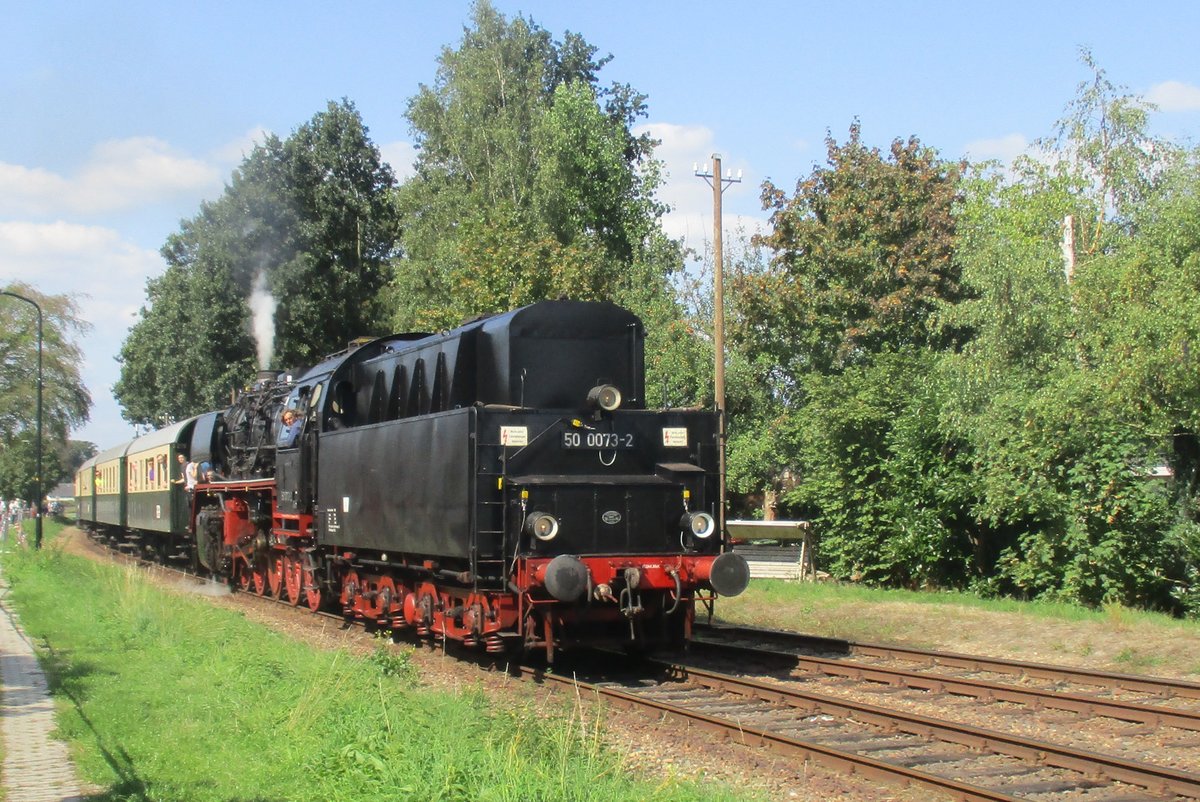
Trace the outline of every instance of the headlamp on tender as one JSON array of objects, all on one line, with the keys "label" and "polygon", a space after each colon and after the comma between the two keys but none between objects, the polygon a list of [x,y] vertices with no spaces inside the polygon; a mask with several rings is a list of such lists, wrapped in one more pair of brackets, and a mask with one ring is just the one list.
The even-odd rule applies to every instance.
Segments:
[{"label": "headlamp on tender", "polygon": [[701,539],[705,539],[711,536],[716,530],[716,522],[712,516],[704,512],[687,512],[682,517],[680,521],[681,528],[688,532],[694,537]]},{"label": "headlamp on tender", "polygon": [[535,511],[526,516],[523,528],[526,533],[544,542],[552,540],[557,536],[559,529],[559,523],[553,515],[547,513]]},{"label": "headlamp on tender", "polygon": [[622,400],[621,392],[614,385],[602,384],[592,388],[589,392],[587,398],[589,406],[608,412],[614,411],[620,407]]}]

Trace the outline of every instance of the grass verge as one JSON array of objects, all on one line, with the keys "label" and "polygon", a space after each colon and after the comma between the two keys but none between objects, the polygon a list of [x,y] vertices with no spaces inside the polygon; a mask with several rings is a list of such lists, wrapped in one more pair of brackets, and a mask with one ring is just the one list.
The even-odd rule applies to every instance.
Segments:
[{"label": "grass verge", "polygon": [[50,539],[41,553],[24,550],[4,554],[4,568],[24,628],[38,644],[59,706],[59,733],[69,741],[83,778],[105,790],[93,800],[480,800],[486,802],[529,800],[645,800],[738,799],[731,791],[681,782],[637,783],[624,774],[595,723],[602,711],[579,708],[565,714],[529,709],[508,709],[477,689],[451,695],[422,689],[404,651],[387,646],[366,657],[315,650],[203,601],[162,591],[133,570],[97,564],[62,553]]},{"label": "grass verge", "polygon": [[793,582],[781,580],[754,580],[751,586],[752,592],[741,598],[757,602],[814,608],[820,606],[831,607],[853,602],[870,603],[906,603],[965,607],[990,612],[1009,612],[1052,619],[1072,621],[1101,621],[1119,619],[1129,622],[1200,632],[1200,620],[1178,619],[1165,614],[1111,605],[1098,610],[1064,602],[1026,601],[1008,598],[986,598],[960,591],[917,591],[884,589],[867,586],[825,582]]},{"label": "grass verge", "polygon": [[967,593],[890,590],[832,583],[803,583],[755,579],[743,595],[718,601],[718,620],[745,625],[780,628],[812,634],[868,642],[890,642],[928,648],[986,654],[1045,662],[1062,662],[1130,673],[1164,673],[1192,678],[1200,677],[1200,621],[1175,619],[1165,615],[1115,606],[1094,610],[1071,604],[981,598]]}]

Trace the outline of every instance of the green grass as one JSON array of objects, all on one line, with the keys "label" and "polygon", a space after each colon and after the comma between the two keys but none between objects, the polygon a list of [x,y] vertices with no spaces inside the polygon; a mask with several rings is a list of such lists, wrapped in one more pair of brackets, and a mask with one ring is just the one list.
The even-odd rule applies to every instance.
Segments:
[{"label": "green grass", "polygon": [[717,604],[718,621],[786,630],[869,643],[892,643],[922,648],[982,654],[1041,662],[1059,662],[1124,673],[1158,673],[1189,678],[1200,676],[1197,656],[1200,645],[1200,621],[1175,619],[1163,614],[1134,610],[1115,605],[1096,610],[1070,604],[981,598],[966,593],[889,590],[831,583],[794,583],[775,580],[754,580],[742,596],[722,599]]},{"label": "green grass", "polygon": [[404,650],[386,643],[367,656],[311,649],[204,601],[166,592],[146,582],[136,570],[112,567],[69,556],[55,548],[47,526],[47,548],[5,553],[4,566],[24,628],[38,642],[59,708],[59,731],[69,742],[83,777],[106,790],[94,799],[103,800],[505,800],[645,800],[738,799],[732,792],[676,781],[648,785],[625,776],[598,723],[604,711],[583,703],[562,712],[523,705],[513,710],[476,688],[452,695],[422,688]]}]

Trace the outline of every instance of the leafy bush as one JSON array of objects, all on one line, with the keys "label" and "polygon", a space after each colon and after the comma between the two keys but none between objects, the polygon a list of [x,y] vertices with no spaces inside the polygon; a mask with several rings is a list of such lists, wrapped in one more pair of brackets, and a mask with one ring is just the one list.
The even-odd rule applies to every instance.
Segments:
[{"label": "leafy bush", "polygon": [[927,351],[880,355],[873,364],[851,368],[841,375],[812,379],[808,385],[809,401],[796,416],[800,449],[800,482],[786,497],[786,502],[811,517],[820,535],[818,554],[826,570],[841,578],[912,587],[962,584],[968,575],[972,551],[961,524],[969,487],[961,456],[962,444],[945,439],[938,424],[940,400],[933,355]]}]

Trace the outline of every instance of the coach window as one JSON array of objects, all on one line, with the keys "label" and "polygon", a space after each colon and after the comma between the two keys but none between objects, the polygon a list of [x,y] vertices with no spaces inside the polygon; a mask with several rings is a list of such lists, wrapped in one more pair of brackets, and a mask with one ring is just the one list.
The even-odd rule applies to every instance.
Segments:
[{"label": "coach window", "polygon": [[309,402],[310,409],[315,409],[319,400],[320,400],[324,384],[323,382],[318,382],[313,388]]}]

